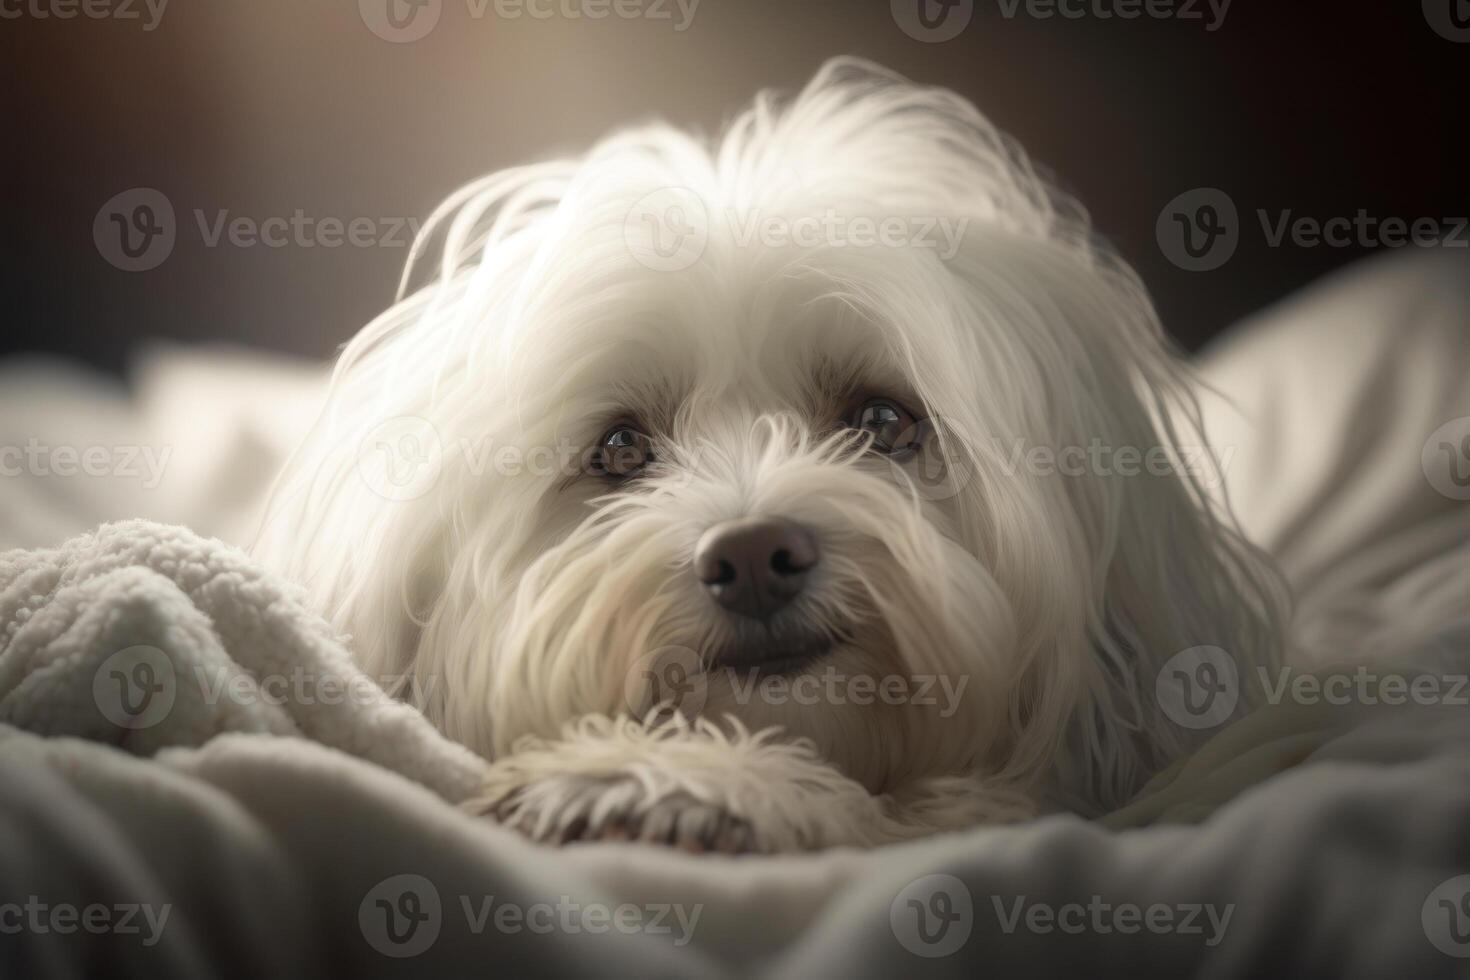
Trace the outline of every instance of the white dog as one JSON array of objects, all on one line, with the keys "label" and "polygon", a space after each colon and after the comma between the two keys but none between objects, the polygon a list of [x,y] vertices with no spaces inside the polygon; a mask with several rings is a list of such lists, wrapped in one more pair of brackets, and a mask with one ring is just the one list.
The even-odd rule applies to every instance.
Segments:
[{"label": "white dog", "polygon": [[324,417],[283,478],[263,544],[335,619],[371,675],[394,679],[444,732],[495,761],[479,807],[543,841],[626,838],[732,851],[866,845],[1063,808],[1093,814],[1120,805],[1198,736],[1167,718],[1154,691],[1160,668],[1178,652],[1206,644],[1230,649],[1247,679],[1280,656],[1284,593],[1268,563],[1244,541],[1195,468],[1178,465],[1199,435],[1194,404],[1137,276],[1091,235],[1086,218],[964,99],[840,58],[789,102],[763,95],[713,144],[660,124],[619,133],[580,159],[512,168],[463,188],[437,211],[416,250],[439,242],[439,274],[369,326],[344,349]]}]

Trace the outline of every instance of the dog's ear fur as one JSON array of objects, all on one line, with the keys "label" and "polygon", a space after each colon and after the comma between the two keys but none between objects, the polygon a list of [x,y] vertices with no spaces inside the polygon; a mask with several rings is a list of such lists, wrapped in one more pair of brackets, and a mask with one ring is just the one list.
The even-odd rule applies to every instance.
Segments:
[{"label": "dog's ear fur", "polygon": [[[412,338],[399,329],[374,338],[371,326],[349,344],[338,363],[323,412],[278,479],[253,549],[256,556],[305,588],[312,607],[323,611],[335,629],[350,637],[355,658],[367,674],[384,684],[411,671],[420,631],[443,585],[443,554],[454,508],[435,514],[440,498],[427,484],[442,482],[453,460],[444,449],[425,379],[407,377],[401,369],[413,363]],[[403,465],[434,468],[408,474],[419,486],[404,485],[402,499],[393,499],[393,484],[383,482],[384,453],[396,452],[395,439],[414,438],[424,458]],[[408,319],[400,305],[389,314]]]},{"label": "dog's ear fur", "polygon": [[1045,364],[1055,436],[1070,446],[1108,448],[1082,477],[1060,474],[1076,523],[1054,522],[1051,530],[1076,539],[1073,586],[1085,600],[1082,633],[1056,640],[1084,644],[1087,653],[1053,660],[1060,671],[1084,666],[1085,676],[1073,680],[1084,692],[1058,753],[1060,790],[1074,810],[1096,805],[1104,810],[1127,802],[1150,776],[1199,745],[1217,727],[1184,727],[1166,705],[1174,672],[1161,676],[1172,659],[1201,647],[1219,647],[1235,670],[1227,697],[1236,699],[1232,717],[1239,717],[1262,701],[1262,675],[1280,662],[1288,612],[1287,589],[1273,562],[1245,539],[1229,509],[1223,473],[1234,449],[1207,444],[1193,380],[1164,337],[1146,293],[1134,275],[1102,245],[1092,245],[1085,266],[1069,268],[1066,259],[1047,265],[1052,314],[1070,321],[1062,328],[1075,343],[1059,342],[1042,359],[1060,354],[1061,361]]},{"label": "dog's ear fur", "polygon": [[1157,694],[1160,673],[1174,656],[1201,646],[1222,647],[1236,669],[1236,717],[1260,702],[1260,672],[1280,662],[1288,592],[1270,560],[1245,540],[1228,509],[1222,469],[1231,454],[1205,442],[1192,380],[1164,337],[1146,293],[1134,274],[1103,245],[1087,240],[1079,223],[1070,234],[1039,242],[973,232],[956,267],[968,290],[980,357],[995,374],[1019,380],[988,416],[967,421],[982,447],[963,511],[983,516],[975,544],[1018,611],[1020,676],[1013,688],[1012,729],[1020,734],[1008,762],[1016,778],[1057,766],[1057,792],[1071,809],[1122,805],[1153,774],[1212,734],[1173,721]]},{"label": "dog's ear fur", "polygon": [[[501,481],[492,500],[482,472],[502,436],[552,446],[549,421],[542,418],[540,430],[523,426],[487,366],[515,358],[504,329],[525,297],[521,287],[569,181],[583,170],[579,161],[557,160],[498,172],[468,185],[447,198],[423,225],[404,271],[396,303],[347,342],[334,368],[326,403],[310,434],[285,466],[273,491],[254,548],[255,555],[305,587],[313,606],[324,611],[336,629],[351,635],[353,652],[366,672],[384,684],[402,678],[403,694],[442,726],[449,686],[472,690],[479,679],[462,675],[491,669],[489,657],[439,663],[431,654],[470,645],[489,646],[495,634],[494,608],[485,598],[506,591],[507,557],[533,544],[531,514],[545,481]],[[407,488],[384,485],[384,444],[408,434],[429,458]],[[435,245],[438,275],[411,293],[410,283]],[[478,637],[476,644],[449,643],[436,630]],[[450,594],[462,598],[454,615],[440,615]],[[488,726],[480,711],[472,723]]]},{"label": "dog's ear fur", "polygon": [[[781,136],[783,124],[809,134],[821,154],[864,176],[866,191],[883,207],[967,222],[958,253],[950,258],[910,248],[847,277],[863,284],[851,301],[866,317],[887,322],[920,356],[910,372],[971,472],[954,509],[968,544],[1011,598],[1019,632],[1007,771],[1022,782],[1060,763],[1058,792],[1074,807],[1120,805],[1152,774],[1210,733],[1177,725],[1161,708],[1155,682],[1169,658],[1198,646],[1221,647],[1232,658],[1240,685],[1237,715],[1260,701],[1259,669],[1278,663],[1286,618],[1286,588],[1268,559],[1244,539],[1228,509],[1220,467],[1231,447],[1207,447],[1191,377],[1167,341],[1143,284],[1123,260],[1093,233],[1083,207],[1043,179],[1022,151],[966,101],[945,90],[918,87],[866,62],[842,59],[828,64],[784,115],[768,111],[749,128]],[[1084,455],[1083,467],[1064,472],[1067,452]],[[823,134],[838,134],[842,147],[822,145]]]}]

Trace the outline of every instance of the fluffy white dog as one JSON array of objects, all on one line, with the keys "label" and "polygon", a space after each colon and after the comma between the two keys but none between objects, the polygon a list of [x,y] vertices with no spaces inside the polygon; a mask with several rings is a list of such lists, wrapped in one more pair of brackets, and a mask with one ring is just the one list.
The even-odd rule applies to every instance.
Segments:
[{"label": "fluffy white dog", "polygon": [[1248,679],[1279,658],[1283,596],[1273,570],[1241,537],[1187,450],[1203,443],[1186,383],[1137,276],[1091,235],[1086,218],[965,100],[851,59],[835,60],[791,101],[763,95],[713,143],[659,124],[616,134],[579,159],[512,168],[465,187],[436,211],[422,240],[443,250],[437,275],[361,332],[342,353],[324,417],[283,477],[263,545],[351,637],[364,668],[418,704],[444,732],[495,761],[479,807],[542,841],[627,838],[730,851],[866,845],[1063,808],[1094,815],[1122,803],[1198,738],[1163,712],[1155,687],[1165,661],[1202,644],[1229,649],[1247,682],[1238,713],[1257,702]]}]

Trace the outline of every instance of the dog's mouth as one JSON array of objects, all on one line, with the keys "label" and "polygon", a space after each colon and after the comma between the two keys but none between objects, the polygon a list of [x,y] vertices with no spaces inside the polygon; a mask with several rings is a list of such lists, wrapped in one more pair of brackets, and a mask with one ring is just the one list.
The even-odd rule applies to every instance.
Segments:
[{"label": "dog's mouth", "polygon": [[799,673],[827,658],[846,637],[840,633],[749,636],[721,648],[710,660],[709,669],[713,671],[726,670],[738,673],[762,676],[784,676]]}]

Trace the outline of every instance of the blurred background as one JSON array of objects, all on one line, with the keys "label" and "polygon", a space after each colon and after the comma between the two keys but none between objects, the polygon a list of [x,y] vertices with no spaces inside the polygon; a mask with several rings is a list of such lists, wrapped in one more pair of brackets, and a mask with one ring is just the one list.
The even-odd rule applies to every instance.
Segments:
[{"label": "blurred background", "polygon": [[[120,375],[141,340],[223,341],[324,358],[391,300],[415,222],[459,184],[506,165],[580,149],[614,127],[655,116],[713,131],[762,87],[796,88],[831,54],[856,53],[966,95],[1089,205],[1097,225],[1139,269],[1181,345],[1196,350],[1234,320],[1374,248],[1371,242],[1273,247],[1255,214],[1440,220],[1470,212],[1465,186],[1470,2],[1455,0],[1356,5],[1312,0],[1150,0],[1171,17],[1117,17],[1144,0],[1063,0],[1064,16],[1053,3],[1015,0],[267,0],[0,0],[0,63],[7,202],[3,225],[4,353],[49,352]],[[1161,213],[1180,195],[1202,187],[1221,189],[1239,210],[1239,246],[1219,267],[1197,272],[1172,261],[1156,235]],[[160,196],[175,213],[174,235],[163,255],[123,256],[104,207],[119,194],[125,216]],[[276,219],[279,246],[214,235],[242,217],[248,230]]]}]

